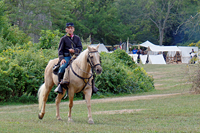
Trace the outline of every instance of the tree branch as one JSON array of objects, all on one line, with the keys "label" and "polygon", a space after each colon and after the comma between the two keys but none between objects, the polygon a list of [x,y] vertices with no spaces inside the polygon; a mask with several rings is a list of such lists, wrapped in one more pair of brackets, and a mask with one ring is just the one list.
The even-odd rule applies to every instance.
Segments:
[{"label": "tree branch", "polygon": [[194,17],[192,16],[184,22],[178,26],[178,27],[175,33],[173,34],[177,35],[178,33],[179,28],[183,25],[190,22],[196,17],[200,14],[200,12],[198,12]]}]

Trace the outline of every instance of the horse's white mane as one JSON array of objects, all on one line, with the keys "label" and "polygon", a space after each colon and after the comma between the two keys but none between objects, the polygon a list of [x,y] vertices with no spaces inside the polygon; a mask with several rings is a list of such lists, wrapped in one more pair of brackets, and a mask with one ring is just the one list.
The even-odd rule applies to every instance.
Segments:
[{"label": "horse's white mane", "polygon": [[[79,60],[79,58],[84,58],[84,55],[87,55],[89,50],[87,49],[84,50],[84,51],[79,54],[79,56],[75,59]],[[94,50],[97,48],[93,47],[92,47],[88,46]]]},{"label": "horse's white mane", "polygon": [[86,49],[80,53],[76,59],[77,60],[81,60],[79,59],[84,58],[84,54],[85,56],[88,52],[88,49]]}]

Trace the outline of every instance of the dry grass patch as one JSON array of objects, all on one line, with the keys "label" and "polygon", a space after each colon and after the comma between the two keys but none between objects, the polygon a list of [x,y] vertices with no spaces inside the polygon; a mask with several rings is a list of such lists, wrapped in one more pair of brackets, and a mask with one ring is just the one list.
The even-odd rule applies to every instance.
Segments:
[{"label": "dry grass patch", "polygon": [[130,113],[138,112],[146,109],[124,109],[122,110],[117,110],[103,111],[98,111],[92,113],[94,114],[117,114]]}]

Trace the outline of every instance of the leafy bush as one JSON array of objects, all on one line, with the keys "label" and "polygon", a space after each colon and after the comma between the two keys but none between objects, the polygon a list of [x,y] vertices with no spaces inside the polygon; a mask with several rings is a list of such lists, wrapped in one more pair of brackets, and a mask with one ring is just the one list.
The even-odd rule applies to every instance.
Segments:
[{"label": "leafy bush", "polygon": [[41,36],[39,40],[40,48],[45,49],[51,49],[49,48],[53,49],[57,49],[58,47],[59,42],[62,35],[63,34],[59,32],[59,30],[52,31],[48,30],[41,30],[40,36],[41,34]]},{"label": "leafy bush", "polygon": [[4,36],[0,36],[0,53],[4,51],[2,50],[5,50],[9,47],[13,45],[12,42],[7,40],[2,37]]},{"label": "leafy bush", "polygon": [[8,41],[10,41],[13,45],[20,44],[18,45],[23,45],[24,43],[28,43],[28,42],[31,38],[24,33],[23,31],[19,30],[19,27],[17,26],[7,26],[9,27],[5,27],[3,30],[3,38],[7,40]]},{"label": "leafy bush", "polygon": [[1,79],[3,83],[0,87],[0,101],[8,101],[8,99],[12,99],[14,97],[28,97],[26,96],[22,96],[26,93],[36,97],[39,86],[43,83],[44,79],[44,70],[49,60],[56,57],[57,55],[57,51],[56,54],[50,50],[45,50],[39,49],[41,50],[34,49],[34,44],[30,43],[28,43],[22,47],[20,46],[14,46],[8,49],[3,51],[0,55],[1,56],[0,61],[0,79]]},{"label": "leafy bush", "polygon": [[2,51],[7,49],[9,47],[17,44],[22,45],[25,43],[27,43],[30,39],[30,37],[25,34],[21,29],[20,31],[18,26],[11,26],[8,22],[8,20],[5,14],[4,13],[4,6],[2,0],[0,3],[0,52],[2,52]]},{"label": "leafy bush", "polygon": [[143,68],[141,68],[134,63],[131,58],[125,51],[119,49],[115,51],[113,52],[115,53],[101,53],[102,64],[103,70],[102,74],[97,76],[96,81],[96,85],[100,90],[100,92],[104,94],[109,93],[117,94],[120,93],[132,93],[139,92],[148,91],[154,88],[153,82],[153,78],[147,75],[147,74]]},{"label": "leafy bush", "polygon": [[193,46],[200,48],[200,40],[196,43],[190,43],[188,46],[192,47]]},{"label": "leafy bush", "polygon": [[[0,102],[11,102],[15,101],[24,103],[27,102],[36,102],[37,96],[36,98],[37,92],[40,86],[44,81],[44,70],[50,59],[57,58],[57,50],[47,49],[37,49],[39,44],[33,44],[30,42],[22,46],[18,45],[9,48],[0,53],[0,80],[2,84],[0,86]],[[138,67],[131,59],[123,50],[117,50],[113,53],[101,53],[102,64],[103,70],[102,74],[96,77],[96,85],[100,90],[100,94],[103,95],[123,93],[133,93],[137,92],[148,91],[154,88],[153,83],[153,79],[147,75],[143,68]],[[52,89],[49,96],[48,101],[54,101],[56,96]],[[80,93],[75,96],[82,98],[82,94]]]}]

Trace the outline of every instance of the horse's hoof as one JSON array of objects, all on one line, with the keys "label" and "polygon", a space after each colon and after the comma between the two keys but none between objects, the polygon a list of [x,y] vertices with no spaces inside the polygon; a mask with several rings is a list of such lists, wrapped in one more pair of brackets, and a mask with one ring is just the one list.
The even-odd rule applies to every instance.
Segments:
[{"label": "horse's hoof", "polygon": [[94,124],[94,121],[91,119],[89,119],[88,122],[90,124]]},{"label": "horse's hoof", "polygon": [[69,123],[74,122],[72,118],[68,118],[68,122],[71,122]]},{"label": "horse's hoof", "polygon": [[62,118],[58,117],[60,118],[57,118],[57,120],[61,120],[62,122]]},{"label": "horse's hoof", "polygon": [[40,114],[39,112],[38,117],[39,119],[43,119],[44,115],[45,114]]}]

